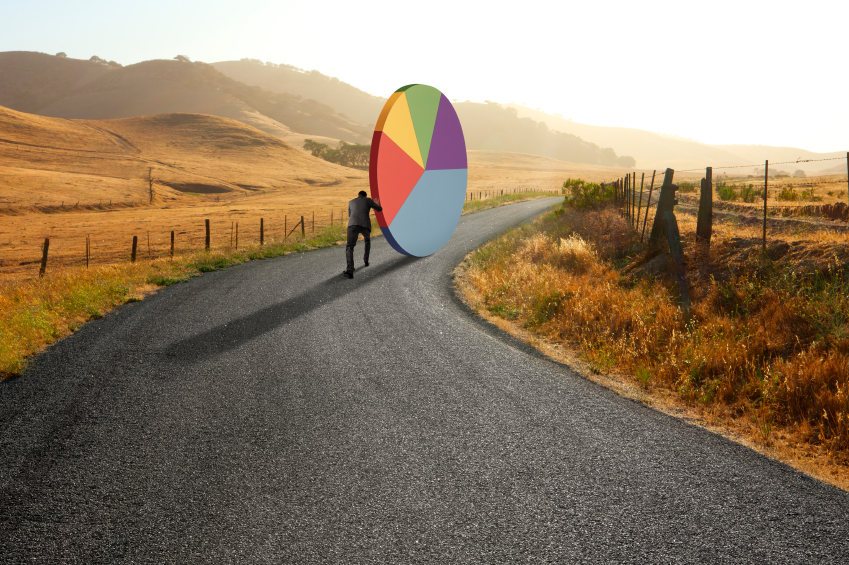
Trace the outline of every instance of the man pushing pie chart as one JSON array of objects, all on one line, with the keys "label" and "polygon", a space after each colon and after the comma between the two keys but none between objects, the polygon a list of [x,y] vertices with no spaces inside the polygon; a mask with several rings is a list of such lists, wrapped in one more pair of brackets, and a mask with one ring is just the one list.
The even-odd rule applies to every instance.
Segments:
[{"label": "man pushing pie chart", "polygon": [[393,249],[404,255],[422,257],[435,253],[447,243],[456,228],[465,202],[468,177],[468,168],[464,136],[457,114],[447,97],[432,86],[413,84],[398,89],[387,101],[377,121],[371,146],[369,171],[371,195],[375,203],[376,217],[382,232]]}]

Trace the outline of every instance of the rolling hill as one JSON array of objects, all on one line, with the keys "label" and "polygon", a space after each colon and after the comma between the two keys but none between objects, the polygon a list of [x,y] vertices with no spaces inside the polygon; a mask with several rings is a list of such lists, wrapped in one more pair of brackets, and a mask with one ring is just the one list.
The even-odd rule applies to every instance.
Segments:
[{"label": "rolling hill", "polygon": [[[617,166],[616,150],[603,151],[598,145],[584,141],[573,135],[550,131],[547,126],[529,119],[523,119],[497,105],[466,102],[454,104],[463,125],[468,149],[474,151],[492,150],[527,153],[564,160],[568,162]],[[274,92],[295,94],[314,99],[372,128],[385,102],[384,98],[376,97],[339,80],[316,71],[303,71],[290,65],[265,64],[256,59],[245,59],[238,61],[226,61],[212,64],[216,69],[236,80]]]},{"label": "rolling hill", "polygon": [[184,200],[186,194],[219,194],[300,189],[304,187],[339,184],[346,178],[365,179],[364,173],[322,161],[292,147],[278,138],[231,119],[207,115],[175,113],[113,120],[71,120],[38,116],[0,107],[0,187],[0,206],[31,205],[40,200],[51,204],[81,202],[86,205],[101,201],[110,201],[115,205],[136,206],[150,204],[148,175],[152,176],[156,203]]},{"label": "rolling hill", "polygon": [[269,65],[253,59],[244,59],[239,61],[224,61],[211,64],[220,72],[238,81],[276,93],[286,93],[318,101],[332,108],[341,115],[361,124],[366,124],[372,130],[387,98],[372,95],[336,78],[325,75],[316,70],[304,71],[290,65]]},{"label": "rolling hill", "polygon": [[292,143],[302,142],[305,135],[333,141],[341,139],[354,143],[368,142],[372,133],[368,128],[335,114],[332,108],[313,100],[294,95],[269,92],[257,87],[251,87],[225,76],[207,64],[165,60],[148,61],[121,68],[112,68],[96,63],[27,52],[0,53],[0,105],[13,109],[46,116],[79,119],[114,119],[179,112],[205,114],[234,119]]},{"label": "rolling hill", "polygon": [[[30,52],[0,52],[0,76],[5,77],[0,89],[0,105],[45,116],[75,119],[114,119],[172,113],[195,113],[230,118],[264,131],[300,148],[307,137],[335,146],[339,140],[355,143],[370,143],[372,124],[382,108],[383,100],[316,71],[302,72],[286,65],[273,67],[248,61],[223,62],[212,65],[171,60],[148,61],[125,67],[110,67],[91,61],[83,61]],[[517,116],[515,112],[497,105],[466,102],[457,105],[470,150],[493,150],[529,153],[576,163],[632,166],[634,161],[619,159],[615,151],[580,139],[574,135],[551,130],[547,125]],[[225,75],[217,69],[221,69],[242,80]],[[332,104],[345,110],[339,115]],[[288,88],[297,92],[284,92]]]}]

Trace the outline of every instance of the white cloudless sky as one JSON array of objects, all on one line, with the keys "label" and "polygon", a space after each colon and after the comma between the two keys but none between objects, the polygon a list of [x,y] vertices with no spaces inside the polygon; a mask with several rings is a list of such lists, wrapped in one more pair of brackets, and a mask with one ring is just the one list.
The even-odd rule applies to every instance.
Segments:
[{"label": "white cloudless sky", "polygon": [[0,0],[0,51],[66,52],[70,57],[87,59],[94,55],[126,65],[180,54],[208,63],[249,57],[320,71],[384,98],[401,85],[416,82],[436,86],[451,99],[524,103],[583,123],[637,128],[682,136],[712,144],[735,143],[793,146],[816,151],[849,151],[849,71],[845,62],[849,51],[849,0],[691,2],[686,0],[510,2],[417,1],[324,1],[212,0],[92,1]]}]

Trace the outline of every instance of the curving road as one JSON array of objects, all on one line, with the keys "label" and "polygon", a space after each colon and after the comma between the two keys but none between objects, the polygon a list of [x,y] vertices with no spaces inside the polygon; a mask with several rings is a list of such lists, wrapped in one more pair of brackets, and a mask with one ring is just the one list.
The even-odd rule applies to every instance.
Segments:
[{"label": "curving road", "polygon": [[40,355],[25,376],[0,386],[0,563],[131,563],[845,563],[849,554],[849,496],[722,438],[614,394],[533,353],[467,313],[451,292],[451,271],[469,250],[554,203],[552,199],[503,207],[464,217],[447,247],[424,260],[399,256],[381,239],[374,241],[372,266],[358,270],[353,281],[341,277],[345,257],[341,247],[256,262],[199,277],[117,310]]}]

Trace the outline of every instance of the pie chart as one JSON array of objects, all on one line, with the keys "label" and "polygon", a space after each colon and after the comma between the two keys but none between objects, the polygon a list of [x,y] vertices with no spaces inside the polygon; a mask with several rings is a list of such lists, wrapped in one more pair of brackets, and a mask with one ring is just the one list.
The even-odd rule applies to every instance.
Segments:
[{"label": "pie chart", "polygon": [[376,212],[377,221],[386,239],[395,250],[405,255],[423,257],[435,253],[450,239],[459,221],[466,195],[468,172],[465,142],[461,125],[455,110],[449,100],[437,89],[427,85],[413,84],[398,89],[387,101],[376,123],[371,147],[369,173],[372,199],[379,199],[383,212]]}]

